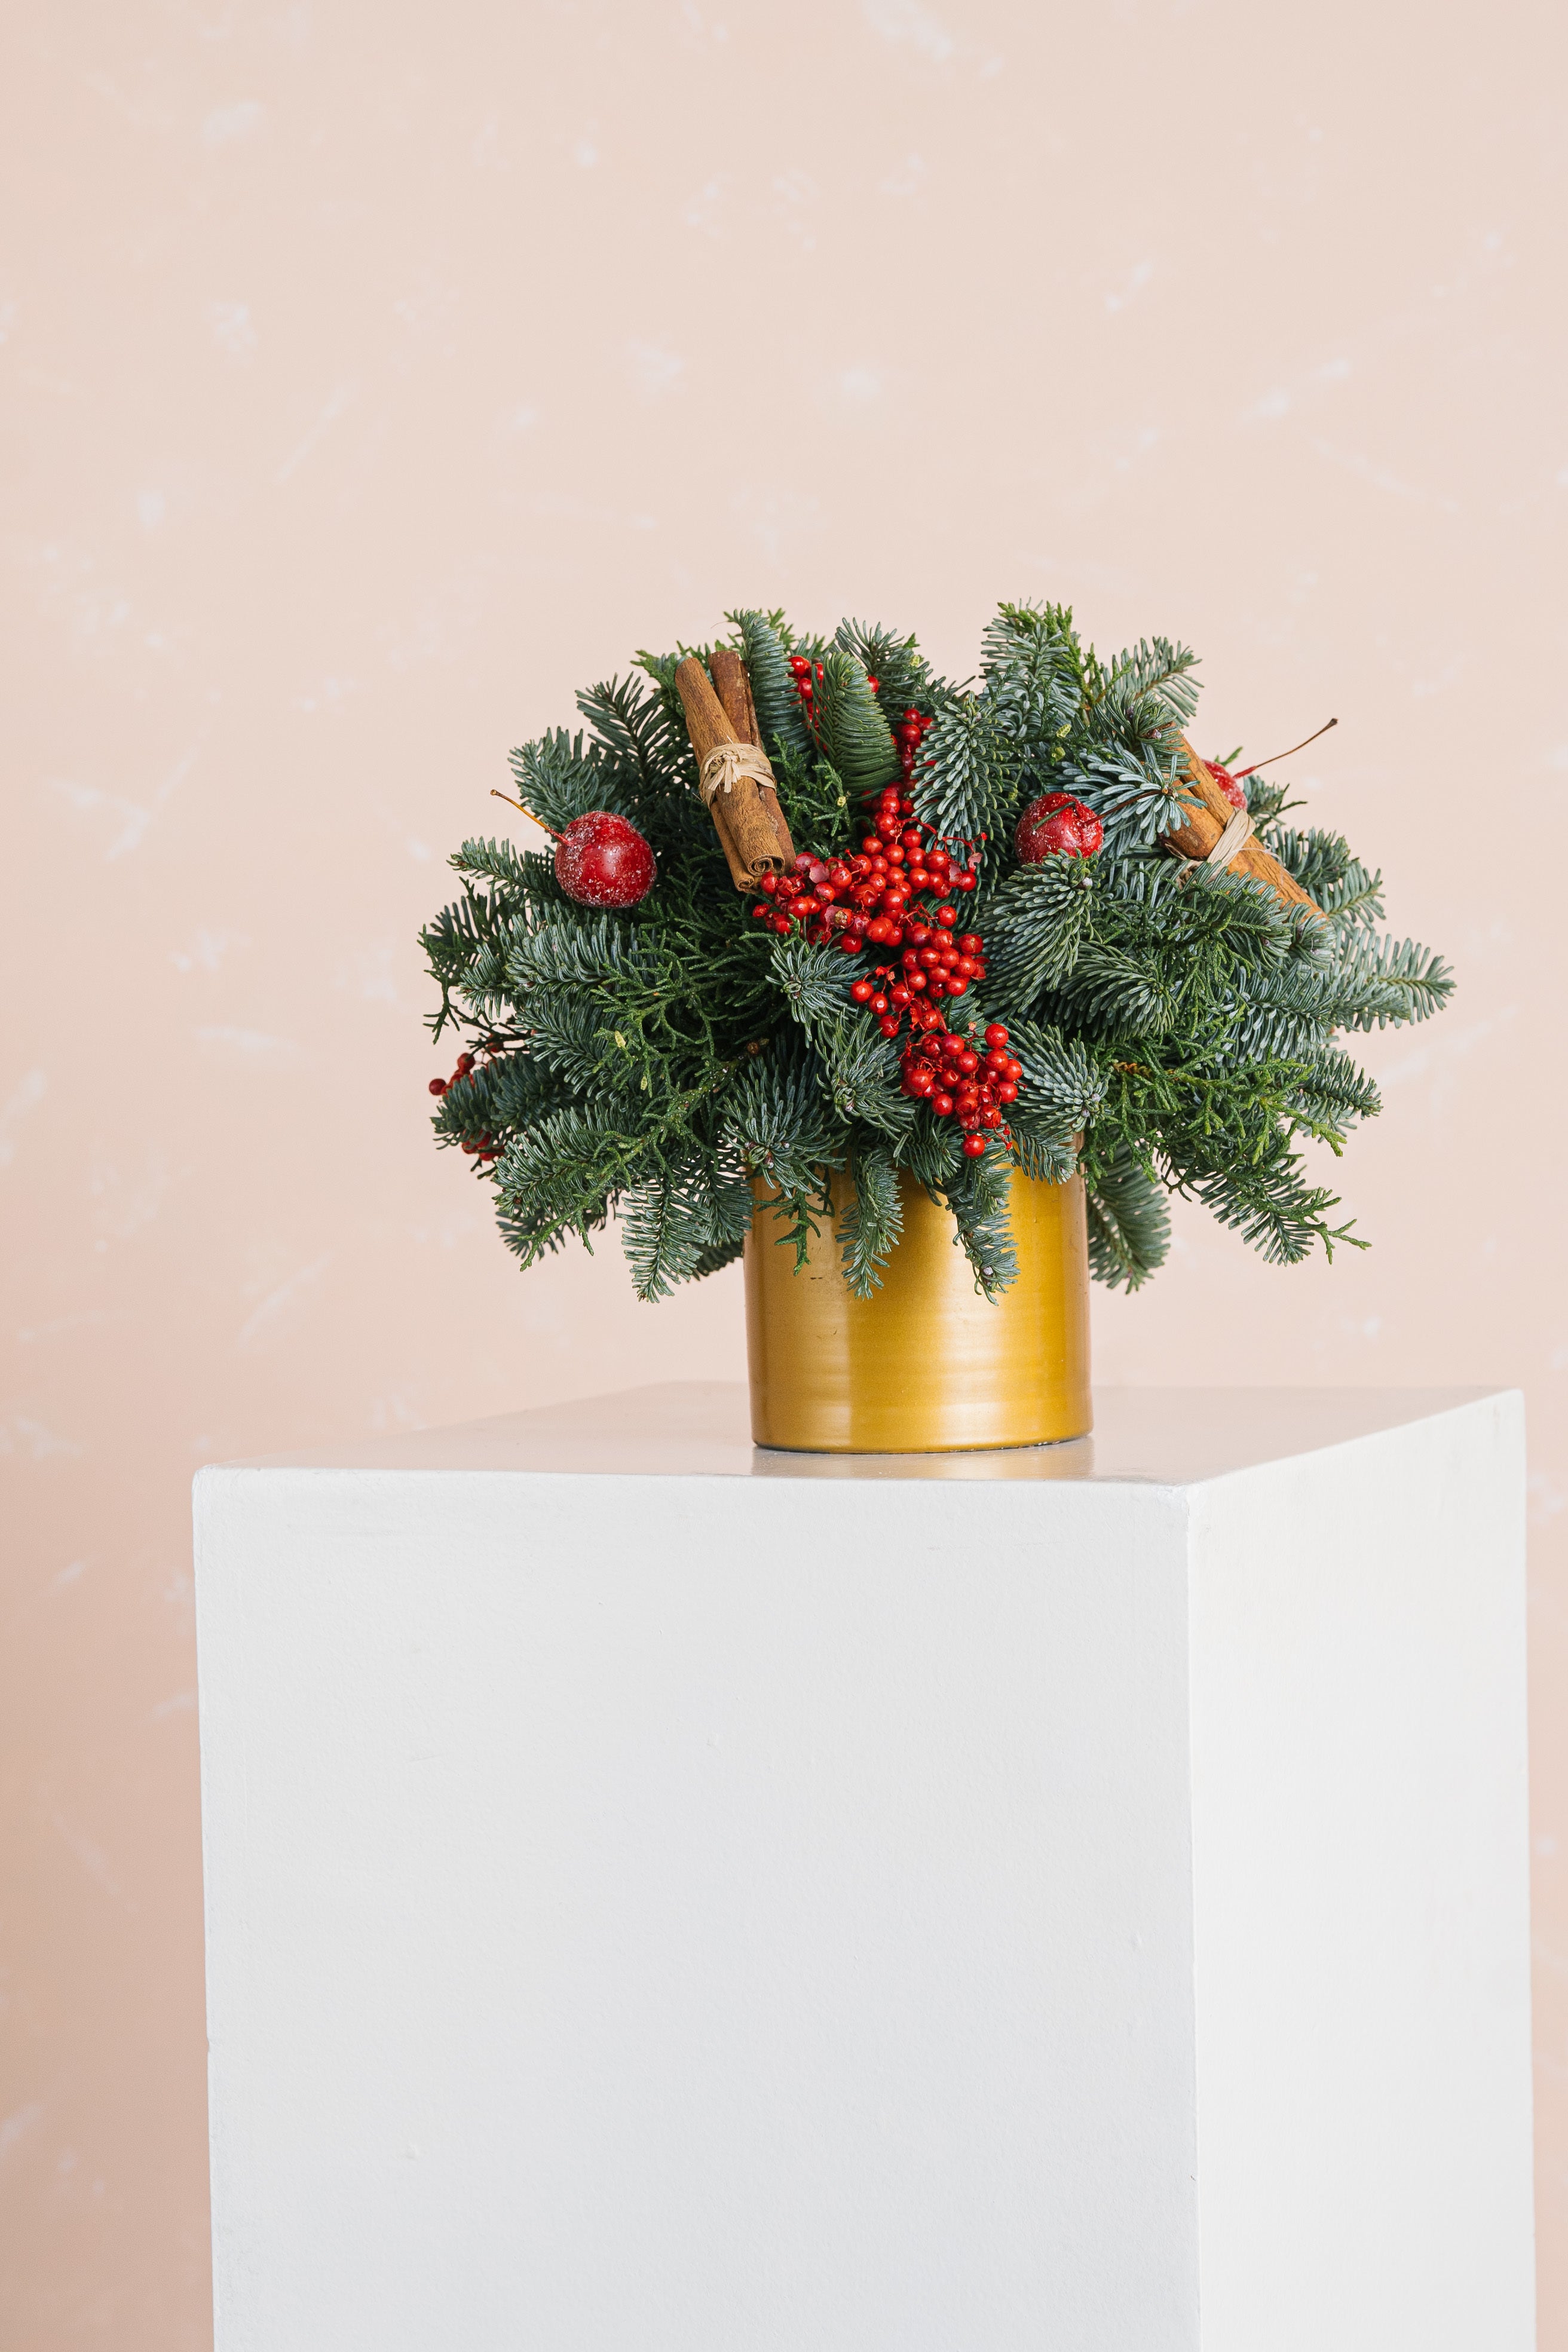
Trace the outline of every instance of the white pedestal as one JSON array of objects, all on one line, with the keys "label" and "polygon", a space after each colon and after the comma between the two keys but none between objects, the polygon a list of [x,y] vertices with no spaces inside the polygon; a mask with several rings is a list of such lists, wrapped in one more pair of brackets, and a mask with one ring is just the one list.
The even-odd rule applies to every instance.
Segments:
[{"label": "white pedestal", "polygon": [[661,1388],[296,1460],[205,1470],[197,1482],[198,1577],[217,2352],[1525,2352],[1532,2340],[1521,1412],[1516,1398],[1469,1393],[1105,1393],[1094,1440],[1025,1454],[850,1460],[752,1453],[739,1390]]}]

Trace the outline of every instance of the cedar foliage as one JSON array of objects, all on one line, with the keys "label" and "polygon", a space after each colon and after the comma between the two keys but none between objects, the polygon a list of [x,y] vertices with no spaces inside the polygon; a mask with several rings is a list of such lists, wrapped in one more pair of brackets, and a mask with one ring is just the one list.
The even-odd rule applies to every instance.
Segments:
[{"label": "cedar foliage", "polygon": [[[685,646],[578,695],[579,731],[554,730],[510,755],[521,801],[555,830],[593,808],[619,811],[645,832],[659,861],[652,893],[624,915],[585,909],[560,890],[550,856],[476,838],[452,858],[461,893],[421,934],[441,1001],[430,1026],[459,1034],[476,1066],[441,1097],[433,1127],[445,1146],[500,1145],[476,1172],[494,1186],[500,1234],[525,1266],[574,1234],[588,1245],[615,1215],[638,1296],[654,1299],[735,1259],[752,1222],[753,1178],[773,1187],[778,1238],[799,1255],[831,1216],[832,1171],[853,1177],[837,1235],[847,1281],[861,1296],[875,1288],[901,1230],[900,1172],[948,1202],[980,1289],[994,1295],[1016,1273],[1006,1208],[1008,1160],[1051,1181],[1081,1171],[1087,1187],[1092,1272],[1107,1285],[1137,1288],[1166,1255],[1171,1192],[1198,1199],[1273,1263],[1357,1240],[1302,1161],[1304,1139],[1341,1150],[1351,1126],[1380,1109],[1377,1090],[1340,1041],[1361,1031],[1428,1018],[1452,992],[1447,966],[1425,948],[1378,935],[1383,886],[1336,833],[1289,827],[1285,788],[1257,777],[1247,788],[1260,837],[1324,910],[1326,923],[1280,906],[1261,883],[1202,867],[1185,873],[1159,843],[1182,820],[1180,739],[1197,708],[1194,654],[1157,637],[1102,662],[1061,605],[1003,604],[985,632],[978,684],[960,688],[932,674],[913,638],[847,619],[830,638],[795,635],[779,612],[728,614],[796,846],[847,855],[864,826],[860,804],[899,770],[889,722],[911,706],[932,718],[913,790],[917,818],[978,854],[983,879],[963,917],[986,940],[987,976],[949,1016],[1005,1022],[1026,1076],[1006,1142],[965,1160],[956,1130],[901,1092],[899,1051],[848,992],[865,960],[764,931],[732,886],[706,811],[672,678]],[[1020,808],[1053,788],[1075,793],[1103,821],[1100,852],[1019,866],[1011,841]],[[797,653],[821,664],[816,737],[804,721],[787,663]]]}]

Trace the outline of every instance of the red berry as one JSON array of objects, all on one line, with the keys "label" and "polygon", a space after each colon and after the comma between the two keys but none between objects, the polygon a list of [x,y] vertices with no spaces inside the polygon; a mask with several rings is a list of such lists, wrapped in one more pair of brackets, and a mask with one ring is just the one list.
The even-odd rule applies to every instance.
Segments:
[{"label": "red berry", "polygon": [[641,902],[654,885],[658,866],[649,843],[626,818],[607,811],[592,811],[573,821],[561,835],[554,856],[555,877],[565,893],[578,903],[599,908],[626,909]]},{"label": "red berry", "polygon": [[874,994],[873,982],[861,977],[852,983],[850,992],[853,999],[859,1003],[868,1003]]},{"label": "red berry", "polygon": [[1100,850],[1103,841],[1103,826],[1099,815],[1081,802],[1059,791],[1036,800],[1024,810],[1016,830],[1015,847],[1021,862],[1035,864],[1057,853],[1083,857]]},{"label": "red berry", "polygon": [[874,694],[879,692],[879,680],[874,676],[868,674],[867,682],[868,688]]},{"label": "red berry", "polygon": [[988,1025],[984,1034],[985,1042],[988,1047],[998,1048],[1005,1045],[1008,1041],[1008,1030],[1004,1024],[994,1023]]},{"label": "red berry", "polygon": [[440,1097],[447,1090],[447,1081],[437,1076],[429,1082],[428,1091],[433,1096]]},{"label": "red berry", "polygon": [[971,1133],[964,1136],[962,1148],[964,1154],[972,1158],[976,1158],[984,1154],[986,1148],[984,1139],[977,1134]]},{"label": "red berry", "polygon": [[935,920],[938,925],[949,930],[955,927],[959,919],[955,908],[946,904],[938,907],[935,913]]},{"label": "red berry", "polygon": [[940,1091],[931,1097],[931,1107],[936,1115],[943,1118],[952,1116],[954,1108],[954,1103],[952,1095]]}]

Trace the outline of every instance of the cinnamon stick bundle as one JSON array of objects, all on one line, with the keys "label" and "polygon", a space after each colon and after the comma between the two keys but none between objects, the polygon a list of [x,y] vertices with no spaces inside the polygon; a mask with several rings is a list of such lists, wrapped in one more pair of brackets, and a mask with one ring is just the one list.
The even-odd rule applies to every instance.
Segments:
[{"label": "cinnamon stick bundle", "polygon": [[[773,787],[752,774],[740,772],[710,797],[710,809],[737,889],[753,890],[764,874],[783,871],[795,855]],[[712,657],[713,679],[693,656],[684,660],[674,674],[693,749],[700,764],[710,753],[727,744],[745,745],[760,755],[763,748],[745,665],[728,648],[718,648]]]},{"label": "cinnamon stick bundle", "polygon": [[[1206,766],[1184,736],[1182,742],[1195,805],[1190,807],[1186,821],[1163,836],[1165,845],[1179,856],[1205,860],[1237,812],[1215,780]],[[1265,882],[1286,906],[1302,905],[1321,915],[1321,910],[1289,873],[1258,841],[1251,838],[1227,864],[1227,872],[1249,875]]]}]

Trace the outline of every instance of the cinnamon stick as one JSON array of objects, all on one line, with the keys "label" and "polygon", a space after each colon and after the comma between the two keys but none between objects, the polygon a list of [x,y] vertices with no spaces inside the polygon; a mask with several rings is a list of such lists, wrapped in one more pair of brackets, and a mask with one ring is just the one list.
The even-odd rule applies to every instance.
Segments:
[{"label": "cinnamon stick", "polygon": [[[748,673],[742,659],[729,647],[715,647],[710,664],[713,685],[723,709],[738,737],[761,751],[763,748]],[[762,786],[762,797],[773,814],[780,852],[786,866],[794,862],[795,849],[777,794]]]},{"label": "cinnamon stick", "polygon": [[[1163,836],[1167,846],[1183,857],[1206,858],[1237,811],[1184,736],[1181,745],[1188,766],[1192,799],[1185,822]],[[1322,912],[1289,871],[1254,837],[1227,864],[1227,872],[1249,875],[1267,883],[1284,905],[1303,905],[1318,915]]]},{"label": "cinnamon stick", "polygon": [[[715,793],[711,805],[716,826],[737,888],[752,890],[763,874],[783,871],[785,861],[780,850],[778,834],[769,804],[775,796],[763,792],[753,776],[737,776],[730,791]],[[674,678],[685,712],[689,734],[700,763],[721,745],[747,740],[730,720],[701,663],[690,656],[679,666]]]}]

